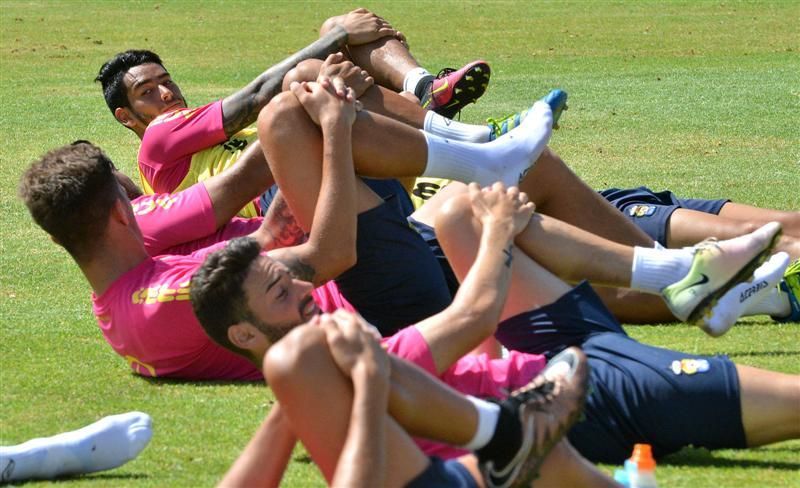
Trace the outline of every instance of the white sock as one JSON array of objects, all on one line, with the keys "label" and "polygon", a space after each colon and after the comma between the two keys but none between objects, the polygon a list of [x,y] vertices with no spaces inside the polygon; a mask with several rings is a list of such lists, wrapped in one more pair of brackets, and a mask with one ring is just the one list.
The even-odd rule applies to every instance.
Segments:
[{"label": "white sock", "polygon": [[537,102],[533,107],[532,112],[521,124],[519,128],[489,143],[478,144],[448,139],[424,132],[428,146],[428,155],[426,168],[422,176],[452,179],[467,183],[476,182],[482,186],[487,186],[499,180],[509,186],[517,185],[541,154],[546,146],[552,131],[552,111],[545,102]]},{"label": "white sock", "polygon": [[668,249],[662,245],[657,241],[654,241],[654,245],[653,248],[659,250]]},{"label": "white sock", "polygon": [[710,316],[701,318],[708,333],[715,337],[721,336],[728,331],[731,327],[751,304],[761,301],[780,281],[790,261],[789,255],[783,251],[773,255],[770,259],[755,270],[751,280],[737,284],[722,296],[712,310]]},{"label": "white sock", "polygon": [[483,447],[491,440],[496,428],[500,413],[500,406],[471,396],[466,396],[473,404],[478,412],[478,426],[472,439],[466,444],[460,447],[472,451],[478,450]]},{"label": "white sock", "polygon": [[778,286],[774,286],[769,289],[762,300],[755,302],[750,301],[742,316],[759,315],[765,314],[777,317],[787,317],[791,312],[791,306],[789,298],[786,293],[778,288]]},{"label": "white sock", "polygon": [[432,111],[427,111],[424,122],[423,128],[425,132],[441,136],[442,137],[460,141],[479,143],[489,142],[491,132],[488,125],[478,125],[468,124],[446,118]]},{"label": "white sock", "polygon": [[417,67],[406,73],[403,83],[403,91],[407,91],[416,94],[417,88],[421,81],[427,82],[432,81],[435,77],[429,72],[425,68]]},{"label": "white sock", "polygon": [[664,288],[684,278],[689,271],[693,260],[694,250],[690,248],[678,249],[664,249],[648,248],[636,246],[634,250],[634,255],[632,267],[632,275],[630,287],[635,290],[657,294]]},{"label": "white sock", "polygon": [[115,468],[134,458],[148,443],[152,435],[151,418],[146,414],[139,412],[130,412],[123,414],[105,417],[94,423],[78,430],[59,434],[48,438],[37,438],[15,446],[0,447],[0,482],[17,481],[32,479],[50,479],[60,476],[87,473]]}]

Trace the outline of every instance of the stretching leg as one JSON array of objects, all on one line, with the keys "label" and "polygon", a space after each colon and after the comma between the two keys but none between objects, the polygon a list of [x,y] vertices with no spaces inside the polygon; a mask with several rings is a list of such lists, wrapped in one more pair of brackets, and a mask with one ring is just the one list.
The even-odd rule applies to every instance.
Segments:
[{"label": "stretching leg", "polygon": [[[376,83],[398,92],[403,90],[403,84],[406,73],[420,66],[407,47],[395,37],[383,37],[370,43],[354,46],[347,46],[346,50],[350,58],[354,63],[368,71],[373,77]],[[320,36],[326,35],[337,23],[345,15],[328,18],[323,24],[320,30]]]},{"label": "stretching leg", "polygon": [[800,376],[768,371],[737,364],[736,369],[739,377],[742,419],[748,447],[754,447],[790,439],[800,438],[800,382]]},{"label": "stretching leg", "polygon": [[[329,351],[323,330],[308,326],[295,329],[271,349],[264,361],[265,374],[269,383],[279,397],[295,434],[300,438],[326,477],[330,480],[338,459],[339,450],[331,447],[343,445],[348,425],[341,420],[349,417],[350,397],[341,402],[341,391],[351,392],[350,384],[339,371]],[[471,402],[412,365],[396,358],[391,358],[391,391],[389,401],[389,413],[412,434],[461,445],[469,441],[477,428],[477,412]],[[407,473],[407,465],[416,461],[403,455],[395,456],[391,451],[387,453],[387,473]],[[386,420],[387,435],[398,435],[402,430],[395,422]],[[436,404],[436,409],[419,409],[422,404]],[[308,389],[309,383],[317,386]],[[413,390],[406,386],[417,386]]]},{"label": "stretching leg", "polygon": [[784,233],[775,247],[777,251],[785,251],[794,259],[800,257],[800,212],[789,212],[763,209],[734,203],[726,203],[718,215],[687,209],[678,209],[671,215],[667,232],[667,241],[668,247],[680,247],[693,245],[706,238],[712,236],[722,240],[731,238],[752,232],[763,225],[771,221],[777,221],[781,223]]},{"label": "stretching leg", "polygon": [[554,151],[546,149],[519,185],[520,189],[528,194],[537,207],[537,212],[545,214],[602,237],[631,246],[637,245],[647,247],[653,247],[654,243],[650,237],[623,216],[619,211],[593,190],[571,170]]}]

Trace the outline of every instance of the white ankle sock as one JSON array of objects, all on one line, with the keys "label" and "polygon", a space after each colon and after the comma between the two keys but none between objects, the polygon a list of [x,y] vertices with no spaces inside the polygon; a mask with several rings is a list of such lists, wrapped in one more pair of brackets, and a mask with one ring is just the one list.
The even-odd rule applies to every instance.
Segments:
[{"label": "white ankle sock", "polygon": [[420,82],[424,80],[425,83],[432,81],[435,77],[423,67],[419,67],[413,69],[406,73],[403,83],[403,91],[411,92],[416,94],[417,88]]},{"label": "white ankle sock", "polygon": [[490,138],[490,128],[486,125],[478,125],[468,124],[446,118],[432,111],[427,111],[425,118],[423,127],[426,132],[455,140],[477,143],[489,142]]},{"label": "white ankle sock", "polygon": [[766,294],[770,293],[770,289],[775,289],[790,261],[789,255],[784,252],[779,252],[770,257],[770,259],[754,271],[752,279],[738,284],[733,287],[721,297],[713,308],[709,317],[704,317],[705,328],[710,335],[717,337],[725,333],[733,326],[740,316],[744,315],[751,305],[764,300]]},{"label": "white ankle sock", "polygon": [[471,396],[466,396],[473,404],[478,412],[478,426],[472,439],[466,444],[460,447],[472,451],[478,450],[483,447],[491,440],[496,428],[500,413],[500,406]]},{"label": "white ankle sock", "polygon": [[632,275],[630,287],[635,290],[658,294],[665,287],[682,279],[689,271],[693,260],[694,250],[690,248],[680,249],[665,249],[647,248],[636,246],[634,250],[634,255],[632,267]]},{"label": "white ankle sock", "polygon": [[140,412],[129,412],[124,414],[109,416],[79,430],[63,433],[47,438],[37,438],[15,446],[0,447],[0,482],[33,479],[50,479],[58,476],[87,473],[115,468],[134,458],[148,443],[152,435],[151,419],[148,415]]},{"label": "white ankle sock", "polygon": [[764,314],[776,317],[787,317],[791,312],[791,306],[788,295],[776,286],[769,289],[763,299],[759,301],[753,301],[744,311],[743,316],[758,315]]},{"label": "white ankle sock", "polygon": [[482,186],[487,186],[499,180],[510,186],[517,185],[539,157],[546,146],[552,131],[552,111],[545,102],[536,102],[531,113],[521,124],[519,128],[494,141],[483,144],[478,144],[448,139],[424,132],[428,146],[428,155],[426,168],[422,176],[453,179],[465,182],[476,182]]}]

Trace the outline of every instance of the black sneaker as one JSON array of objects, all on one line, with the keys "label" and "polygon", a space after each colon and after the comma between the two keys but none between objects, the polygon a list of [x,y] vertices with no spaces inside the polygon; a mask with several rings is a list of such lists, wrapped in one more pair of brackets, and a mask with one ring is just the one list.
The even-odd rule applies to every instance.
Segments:
[{"label": "black sneaker", "polygon": [[589,368],[586,357],[580,349],[573,347],[565,350],[549,361],[545,369],[527,385],[513,392],[502,404],[517,411],[522,425],[522,443],[515,456],[505,466],[499,467],[495,466],[493,461],[480,462],[480,469],[488,488],[505,488],[515,486],[530,486],[531,482],[537,477],[539,468],[549,452],[580,417],[586,398]]}]

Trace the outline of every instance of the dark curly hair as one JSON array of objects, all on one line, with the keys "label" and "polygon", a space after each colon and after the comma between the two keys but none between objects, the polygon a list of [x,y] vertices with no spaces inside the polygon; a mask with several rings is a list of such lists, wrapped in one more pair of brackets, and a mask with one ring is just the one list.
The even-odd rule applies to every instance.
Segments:
[{"label": "dark curly hair", "polygon": [[144,64],[153,63],[163,66],[162,60],[157,54],[147,50],[130,50],[117,54],[103,65],[94,81],[101,83],[105,100],[113,115],[116,108],[130,108],[130,106],[123,80],[125,74],[132,68]]},{"label": "dark curly hair", "polygon": [[288,330],[271,326],[256,318],[249,309],[243,285],[251,265],[260,254],[261,248],[257,241],[249,236],[230,240],[225,247],[209,255],[203,264],[194,274],[191,281],[191,290],[190,294],[194,312],[209,337],[220,345],[238,354],[251,357],[250,353],[234,345],[228,337],[228,329],[235,324],[248,321],[266,335],[268,340],[273,343],[280,339]]}]

